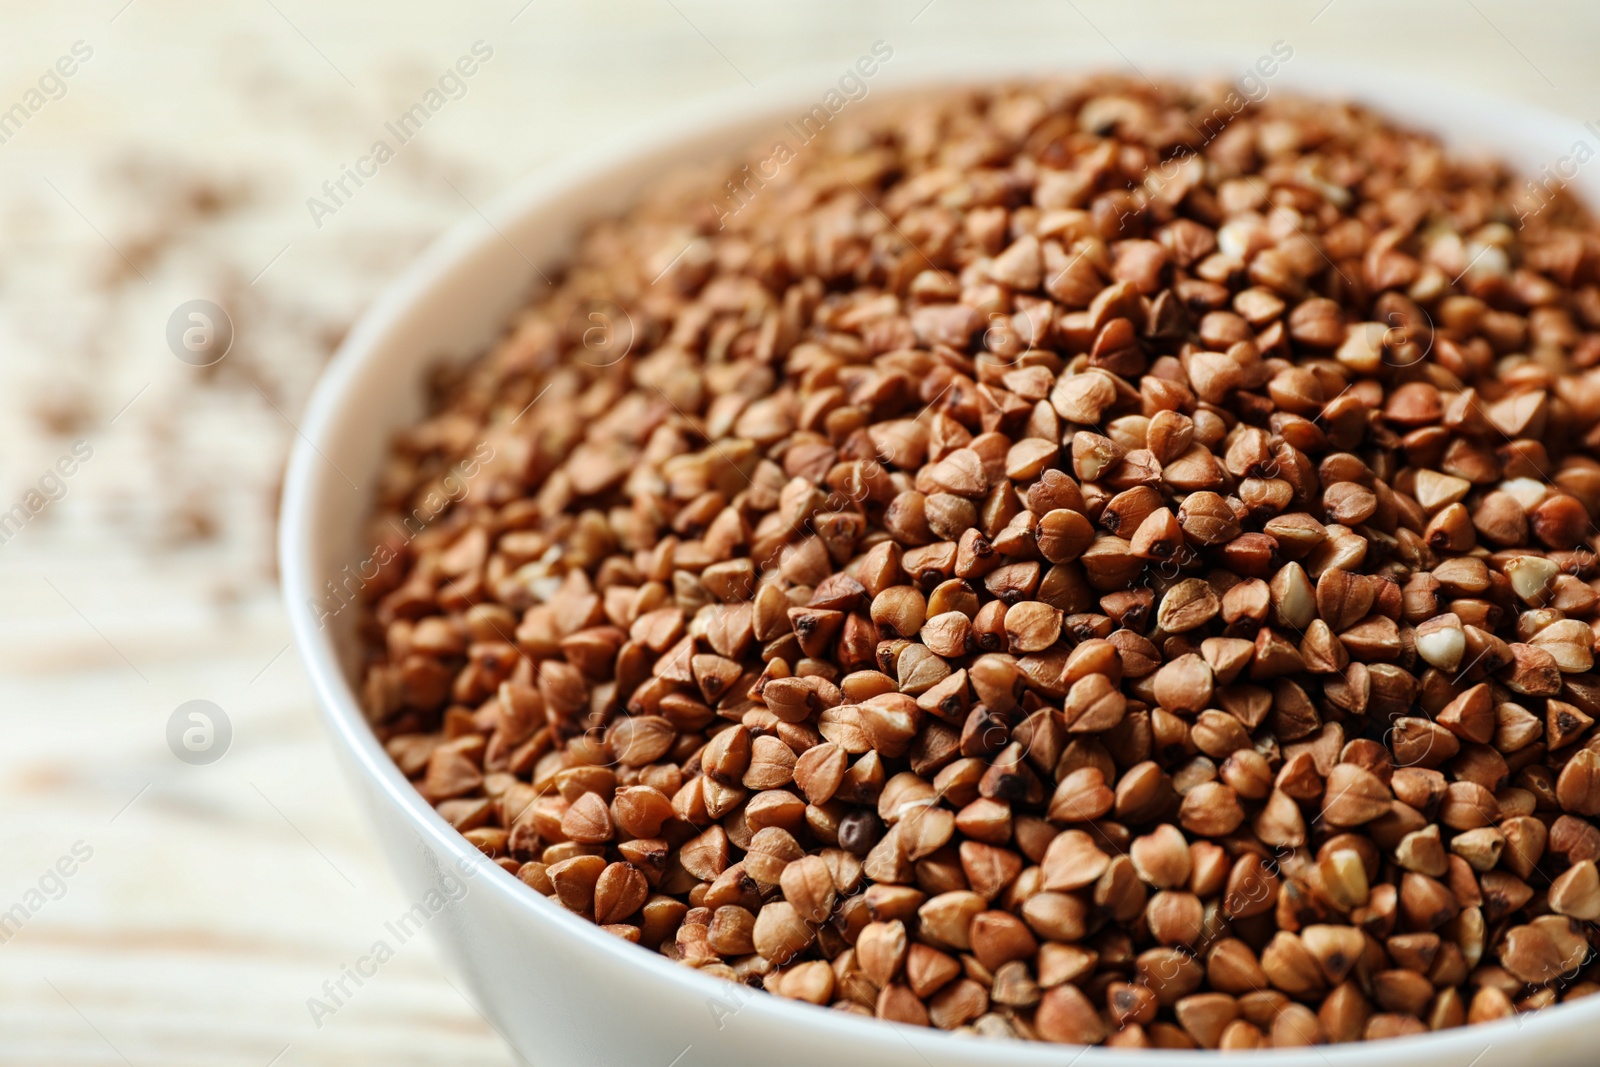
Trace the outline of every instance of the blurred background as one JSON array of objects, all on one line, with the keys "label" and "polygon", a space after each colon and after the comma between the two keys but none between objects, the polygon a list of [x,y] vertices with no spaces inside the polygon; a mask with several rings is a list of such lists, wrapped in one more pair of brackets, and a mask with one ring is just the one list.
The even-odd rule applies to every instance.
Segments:
[{"label": "blurred background", "polygon": [[[1600,122],[1600,9],[1585,2],[1294,0],[1210,4],[943,0],[809,0],[780,4],[710,0],[493,0],[315,3],[310,0],[74,0],[46,5],[0,2],[0,723],[0,1064],[501,1066],[524,1061],[469,1004],[426,937],[407,943],[330,1018],[307,1008],[408,904],[383,865],[324,740],[275,587],[273,527],[282,464],[315,377],[357,315],[429,240],[523,174],[701,97],[739,93],[806,68],[843,67],[881,39],[901,58],[1047,41],[1113,70],[1151,41],[1256,55],[1281,38],[1301,60],[1404,70]],[[376,174],[334,198],[326,189],[466,54],[477,68]],[[222,308],[233,339],[222,359],[176,357],[197,299]]]}]

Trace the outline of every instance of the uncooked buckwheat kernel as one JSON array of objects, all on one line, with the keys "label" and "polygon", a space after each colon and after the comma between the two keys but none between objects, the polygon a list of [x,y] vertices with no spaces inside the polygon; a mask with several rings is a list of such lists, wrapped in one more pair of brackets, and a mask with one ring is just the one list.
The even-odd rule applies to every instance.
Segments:
[{"label": "uncooked buckwheat kernel", "polygon": [[[725,978],[835,1010],[989,1036],[1147,1048],[1291,1047],[1419,1033],[1525,1013],[1600,989],[1592,923],[1600,920],[1600,679],[1592,673],[1600,606],[1594,518],[1600,496],[1600,229],[1568,199],[1519,220],[1516,180],[1353,108],[1276,96],[1225,120],[1218,90],[1103,79],[964,91],[844,115],[728,215],[716,181],[668,182],[624,218],[595,224],[562,275],[482,361],[437,375],[432,415],[395,440],[373,523],[387,563],[367,588],[365,708],[390,753],[439,812],[527,886],[648,950]],[[623,309],[629,351],[588,360],[595,305]]]}]

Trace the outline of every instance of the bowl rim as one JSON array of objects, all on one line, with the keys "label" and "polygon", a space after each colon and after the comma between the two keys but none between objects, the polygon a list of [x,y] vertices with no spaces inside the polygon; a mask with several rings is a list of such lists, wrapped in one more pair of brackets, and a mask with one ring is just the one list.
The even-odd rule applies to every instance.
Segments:
[{"label": "bowl rim", "polygon": [[[811,103],[838,75],[842,63],[801,68],[754,89],[739,87],[681,103],[520,179],[435,238],[361,315],[321,374],[299,424],[286,468],[277,533],[282,592],[295,646],[307,670],[324,723],[364,778],[402,815],[412,831],[460,866],[484,868],[487,888],[526,923],[545,925],[578,947],[709,1001],[726,995],[726,983],[619,939],[541,896],[484,857],[422,798],[383,749],[362,713],[357,692],[344,672],[332,629],[319,630],[303,606],[320,592],[314,565],[320,486],[338,476],[319,451],[342,409],[359,399],[358,380],[411,304],[463,268],[483,247],[504,241],[494,220],[512,220],[632,163],[670,152],[675,144],[784,114],[802,102]],[[1352,63],[1330,64],[1297,58],[1275,85],[1298,95],[1352,98],[1413,126],[1425,107],[1476,112],[1491,148],[1505,143],[1511,129],[1536,131],[1555,147],[1567,144],[1578,120],[1542,108],[1408,74]],[[1398,1063],[1413,1056],[1480,1055],[1507,1040],[1575,1040],[1600,1018],[1600,996],[1490,1023],[1374,1042],[1263,1051],[1277,1067],[1352,1067],[1361,1059]],[[883,74],[881,95],[1039,76],[1071,76],[1116,68],[1081,48],[1053,48],[997,60],[964,50],[934,51]],[[898,1047],[912,1038],[945,1056],[976,1048],[968,1040],[935,1029],[889,1024],[775,996],[752,997],[740,1013],[824,1031],[867,1052]],[[1208,1051],[1117,1049],[997,1040],[981,1045],[983,1061],[1019,1067],[1059,1064],[1067,1048],[1087,1067],[1174,1067]],[[1157,79],[1234,74],[1251,54],[1238,48],[1187,49],[1155,44],[1135,50]]]}]

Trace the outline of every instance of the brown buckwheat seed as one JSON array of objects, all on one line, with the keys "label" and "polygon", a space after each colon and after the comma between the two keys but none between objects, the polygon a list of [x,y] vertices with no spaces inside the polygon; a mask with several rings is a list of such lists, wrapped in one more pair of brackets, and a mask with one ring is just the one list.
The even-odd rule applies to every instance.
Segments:
[{"label": "brown buckwheat seed", "polygon": [[[1600,990],[1591,924],[1600,920],[1600,681],[1593,669],[1600,614],[1600,227],[1562,192],[1530,203],[1527,184],[1357,109],[1281,97],[1229,108],[1225,89],[1101,78],[971,89],[849,109],[764,184],[726,173],[662,183],[629,214],[591,226],[564,270],[482,360],[435,374],[429,416],[394,439],[372,516],[379,571],[363,588],[364,708],[395,761],[452,826],[526,886],[649,952],[798,1001],[982,1036],[1141,1048],[1293,1047],[1415,1034],[1523,1014]],[[612,308],[618,349],[596,350],[595,307]]]}]

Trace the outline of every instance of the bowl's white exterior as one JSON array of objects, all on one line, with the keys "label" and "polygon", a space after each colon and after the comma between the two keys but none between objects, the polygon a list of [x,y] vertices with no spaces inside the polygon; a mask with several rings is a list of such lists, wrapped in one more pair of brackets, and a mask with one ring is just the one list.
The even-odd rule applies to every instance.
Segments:
[{"label": "bowl's white exterior", "polygon": [[[465,871],[467,893],[428,922],[486,1015],[528,1062],[566,1067],[707,1067],[711,1065],[789,1067],[868,1062],[876,1067],[946,1067],[978,1063],[1024,1067],[1168,1067],[1195,1062],[1196,1053],[1118,1051],[968,1040],[921,1028],[884,1024],[762,995],[705,976],[611,937],[530,890],[482,858],[417,795],[381,749],[362,718],[349,670],[352,608],[321,629],[312,603],[325,595],[325,583],[372,554],[358,539],[388,435],[421,413],[420,372],[440,357],[466,358],[486,348],[531,290],[534,264],[557,265],[584,221],[622,209],[636,190],[674,164],[742,151],[818,101],[840,74],[831,68],[768,91],[741,90],[716,107],[700,106],[523,183],[490,205],[449,232],[400,278],[353,329],[325,373],[306,412],[287,472],[280,529],[281,571],[294,635],[347,774],[363,797],[384,848],[413,900]],[[1460,147],[1490,149],[1532,175],[1570,152],[1576,140],[1600,141],[1574,120],[1372,71],[1318,69],[1299,59],[1285,64],[1269,82],[1272,93],[1290,89],[1362,100]],[[1524,1019],[1383,1043],[1262,1053],[1258,1061],[1278,1067],[1576,1067],[1600,1063],[1600,996]],[[921,84],[1081,69],[1097,64],[1059,53],[1030,59],[953,56],[918,64],[899,56],[871,83],[874,95]],[[1139,68],[1150,75],[1238,74],[1258,58],[1245,52],[1229,59],[1140,53]],[[1595,197],[1596,175],[1580,173],[1572,184]]]}]

